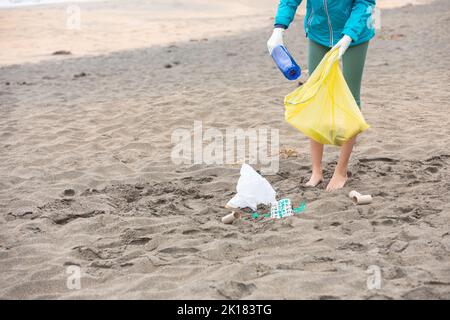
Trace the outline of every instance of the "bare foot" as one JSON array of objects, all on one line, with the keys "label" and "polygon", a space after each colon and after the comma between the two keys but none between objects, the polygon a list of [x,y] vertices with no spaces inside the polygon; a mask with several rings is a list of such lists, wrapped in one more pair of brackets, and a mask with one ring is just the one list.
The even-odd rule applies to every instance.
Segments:
[{"label": "bare foot", "polygon": [[304,184],[304,186],[309,187],[315,187],[323,181],[323,177],[322,173],[313,173],[310,179],[307,183]]},{"label": "bare foot", "polygon": [[332,177],[326,188],[326,191],[330,192],[335,190],[343,188],[348,179],[348,177],[347,175],[343,175],[335,172]]}]

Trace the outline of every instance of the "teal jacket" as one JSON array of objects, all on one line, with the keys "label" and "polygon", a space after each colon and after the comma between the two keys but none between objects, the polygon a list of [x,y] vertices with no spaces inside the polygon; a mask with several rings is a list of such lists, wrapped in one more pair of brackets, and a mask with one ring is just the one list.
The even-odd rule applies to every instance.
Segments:
[{"label": "teal jacket", "polygon": [[[351,45],[356,45],[367,41],[374,37],[375,33],[372,21],[372,12],[376,4],[376,0],[307,0],[307,9],[304,24],[305,31],[307,37],[316,42],[325,46],[331,47],[337,43],[345,33],[353,39]],[[275,20],[275,26],[280,26],[286,29],[293,20],[297,9],[302,0],[280,0]]]}]

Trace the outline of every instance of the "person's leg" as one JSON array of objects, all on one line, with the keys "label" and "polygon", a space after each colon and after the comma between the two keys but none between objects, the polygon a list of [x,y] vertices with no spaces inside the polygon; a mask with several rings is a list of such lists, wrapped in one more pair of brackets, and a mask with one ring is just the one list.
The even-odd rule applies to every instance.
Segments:
[{"label": "person's leg", "polygon": [[[359,107],[361,107],[360,95],[360,91],[363,72],[369,42],[365,42],[365,43],[349,48],[343,57],[343,73],[347,83]],[[342,188],[345,184],[347,180],[347,175],[348,165],[352,150],[356,140],[356,136],[355,136],[344,144],[341,148],[340,156],[332,178],[327,186],[326,190],[331,191]]]},{"label": "person's leg", "polygon": [[367,42],[348,48],[348,49],[342,58],[343,64],[343,74],[352,94],[356,101],[359,107],[361,108],[360,92],[363,73],[369,42],[368,40]]},{"label": "person's leg", "polygon": [[312,174],[308,182],[305,183],[305,186],[309,186],[314,187],[316,186],[323,181],[322,163],[322,159],[324,146],[318,142],[312,139],[310,139],[311,156],[312,164]]},{"label": "person's leg", "polygon": [[[316,186],[323,180],[322,167],[322,160],[323,150],[324,146],[312,139],[310,139],[310,143],[312,164],[312,174],[310,180],[304,186]],[[313,41],[309,40],[308,57],[308,71],[310,75],[312,74],[315,69],[321,61],[324,55],[328,52],[329,48],[321,45]]]}]

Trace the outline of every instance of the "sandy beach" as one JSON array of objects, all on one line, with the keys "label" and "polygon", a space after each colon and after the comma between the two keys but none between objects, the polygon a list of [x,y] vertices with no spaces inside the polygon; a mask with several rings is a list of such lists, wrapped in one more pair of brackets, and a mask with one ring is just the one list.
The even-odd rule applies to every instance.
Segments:
[{"label": "sandy beach", "polygon": [[[266,42],[270,35],[277,1],[218,1],[208,6],[205,1],[130,1],[120,4],[109,1],[77,4],[81,9],[81,30],[67,29],[66,4],[0,9],[0,151],[0,299],[450,299],[450,130],[449,101],[450,1],[442,0],[407,6],[408,1],[380,1],[382,26],[370,45],[364,76],[362,97],[364,117],[372,127],[359,137],[350,164],[350,180],[341,192],[326,193],[324,183],[314,189],[302,187],[310,175],[309,140],[284,121],[283,97],[299,85],[284,79],[267,53]],[[195,121],[201,121],[204,129],[215,128],[223,132],[229,127],[278,129],[281,153],[279,172],[266,176],[281,198],[289,198],[296,204],[306,201],[305,213],[281,220],[247,218],[226,226],[220,219],[231,211],[223,207],[234,194],[241,164],[175,164],[171,159],[173,131],[180,129],[193,130]],[[301,83],[307,79],[307,42],[303,29],[304,3],[286,35],[287,45],[304,70]],[[326,181],[331,177],[340,150],[327,145],[324,156]],[[355,207],[347,196],[353,189],[373,195],[373,204]],[[67,287],[68,269],[72,265],[81,269],[81,289]],[[381,270],[382,284],[380,289],[369,288],[366,283],[373,265]],[[71,54],[52,55],[57,51],[67,51]]]}]

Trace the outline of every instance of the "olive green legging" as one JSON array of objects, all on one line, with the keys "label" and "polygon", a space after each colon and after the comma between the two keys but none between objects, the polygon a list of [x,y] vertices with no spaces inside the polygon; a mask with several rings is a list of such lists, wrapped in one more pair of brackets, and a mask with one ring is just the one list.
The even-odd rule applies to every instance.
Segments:
[{"label": "olive green legging", "polygon": [[[346,81],[359,107],[361,107],[360,95],[360,91],[363,72],[369,41],[355,46],[350,46],[342,57],[343,67],[343,74]],[[309,46],[308,63],[309,75],[313,72],[324,56],[330,49],[330,48],[319,44],[309,39]]]}]

